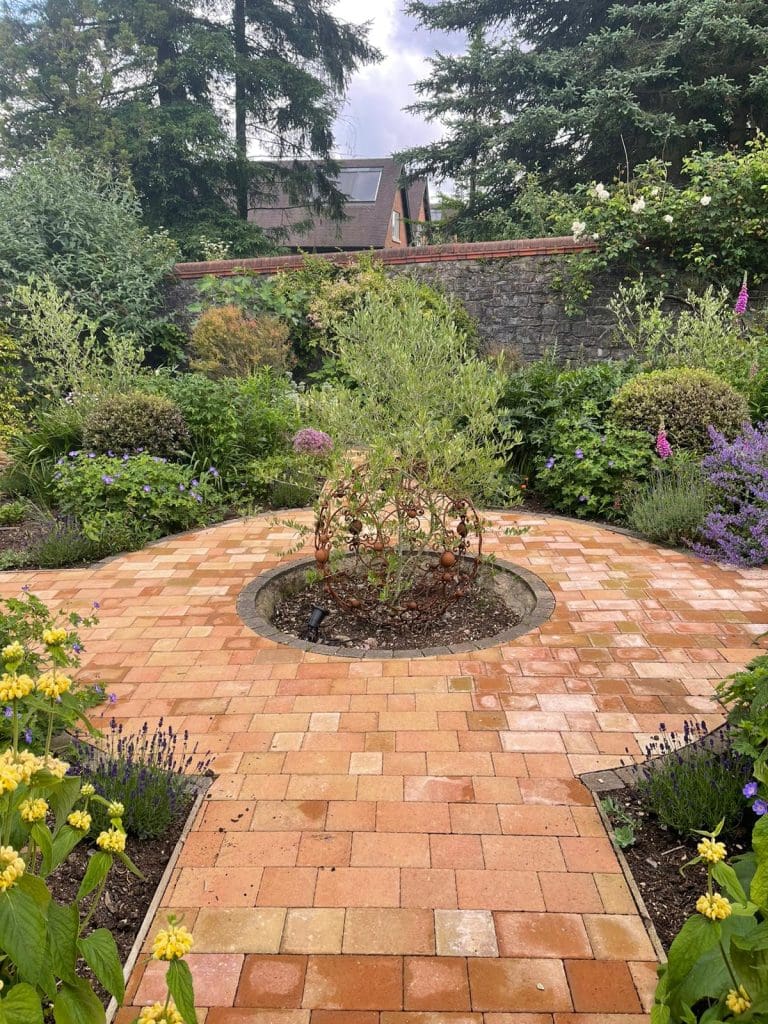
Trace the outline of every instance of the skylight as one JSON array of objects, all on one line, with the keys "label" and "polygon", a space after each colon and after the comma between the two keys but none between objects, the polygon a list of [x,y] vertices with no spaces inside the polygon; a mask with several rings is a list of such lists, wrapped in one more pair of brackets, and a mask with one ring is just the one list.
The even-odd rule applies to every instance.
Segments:
[{"label": "skylight", "polygon": [[338,189],[349,198],[349,202],[371,203],[376,201],[381,180],[382,170],[377,168],[350,168],[341,170],[338,180]]}]

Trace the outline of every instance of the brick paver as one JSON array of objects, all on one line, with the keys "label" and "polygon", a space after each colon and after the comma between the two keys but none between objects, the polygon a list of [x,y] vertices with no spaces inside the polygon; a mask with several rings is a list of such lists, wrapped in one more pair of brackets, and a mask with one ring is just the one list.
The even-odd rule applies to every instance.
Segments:
[{"label": "brick paver", "polygon": [[[100,601],[101,622],[89,638],[83,676],[104,681],[119,698],[112,711],[130,731],[162,717],[215,756],[216,778],[163,897],[163,910],[181,910],[198,937],[190,962],[209,1024],[637,1024],[645,1019],[654,982],[654,952],[580,774],[636,759],[661,722],[674,731],[689,717],[719,723],[709,697],[716,682],[752,657],[751,640],[768,628],[768,573],[720,568],[592,526],[553,518],[491,515],[487,547],[544,577],[557,598],[556,612],[547,624],[516,641],[476,653],[421,659],[343,660],[281,647],[248,631],[235,612],[236,595],[259,573],[278,564],[290,537],[263,516],[172,539],[87,570],[3,574],[2,593],[11,596],[25,583],[50,604],[78,608]],[[135,1005],[157,997],[159,968],[141,960],[128,989]],[[530,525],[524,536],[506,536],[506,526]]]}]

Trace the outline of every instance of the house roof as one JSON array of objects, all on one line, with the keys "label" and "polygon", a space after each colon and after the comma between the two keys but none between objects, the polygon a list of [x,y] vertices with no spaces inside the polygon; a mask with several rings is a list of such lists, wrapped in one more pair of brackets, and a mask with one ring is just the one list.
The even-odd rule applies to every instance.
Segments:
[{"label": "house roof", "polygon": [[[390,227],[392,210],[399,190],[402,165],[390,158],[346,159],[337,161],[341,171],[366,168],[381,170],[381,178],[374,202],[348,202],[345,207],[346,220],[338,222],[329,218],[315,217],[312,226],[303,229],[293,226],[307,221],[309,215],[305,207],[291,206],[286,194],[277,195],[268,206],[251,208],[249,219],[267,232],[281,232],[280,242],[289,247],[312,249],[364,249],[372,247],[383,247]],[[416,216],[425,196],[427,185],[425,181],[415,182],[404,190],[408,207],[405,216]]]}]

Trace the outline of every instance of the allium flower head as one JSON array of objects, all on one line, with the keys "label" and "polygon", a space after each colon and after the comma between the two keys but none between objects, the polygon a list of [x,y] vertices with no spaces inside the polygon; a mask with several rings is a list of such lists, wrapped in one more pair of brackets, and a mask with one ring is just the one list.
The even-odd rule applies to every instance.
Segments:
[{"label": "allium flower head", "polygon": [[333,448],[332,438],[325,432],[311,428],[305,428],[298,431],[292,439],[292,445],[294,452],[303,454],[322,455],[329,454]]}]

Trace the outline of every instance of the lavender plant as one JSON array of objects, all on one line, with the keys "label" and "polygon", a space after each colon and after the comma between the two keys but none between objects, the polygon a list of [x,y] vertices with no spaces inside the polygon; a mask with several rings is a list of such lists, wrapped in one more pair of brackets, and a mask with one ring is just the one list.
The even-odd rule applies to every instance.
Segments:
[{"label": "lavender plant", "polygon": [[[709,733],[704,722],[685,722],[682,733],[668,732],[663,725],[644,753],[650,759],[665,755],[663,760],[639,766],[636,770],[636,790],[645,808],[667,826],[680,834],[713,829],[720,820],[724,820],[726,827],[732,828],[740,823],[744,817],[745,808],[742,789],[752,776],[752,760],[734,749],[732,733],[728,728],[716,737]],[[685,749],[690,743],[696,743],[695,749]]]},{"label": "lavender plant", "polygon": [[720,432],[711,427],[712,451],[704,459],[702,464],[705,476],[715,493],[716,505],[706,518],[703,530],[704,542],[696,546],[698,553],[707,558],[716,559],[742,566],[761,566],[768,562],[768,422],[754,426],[745,423],[740,434],[730,441]]},{"label": "lavender plant", "polygon": [[[196,748],[189,750],[189,733],[179,733],[161,719],[154,730],[145,722],[137,734],[125,734],[123,724],[112,719],[103,746],[98,749],[82,744],[78,752],[79,770],[84,778],[95,787],[96,793],[108,801],[118,801],[126,807],[123,822],[127,833],[141,838],[155,838],[164,834],[168,828],[189,806],[193,790],[193,783],[189,776],[204,774],[210,770],[211,756],[198,756]],[[100,824],[98,808],[94,819]]]}]

